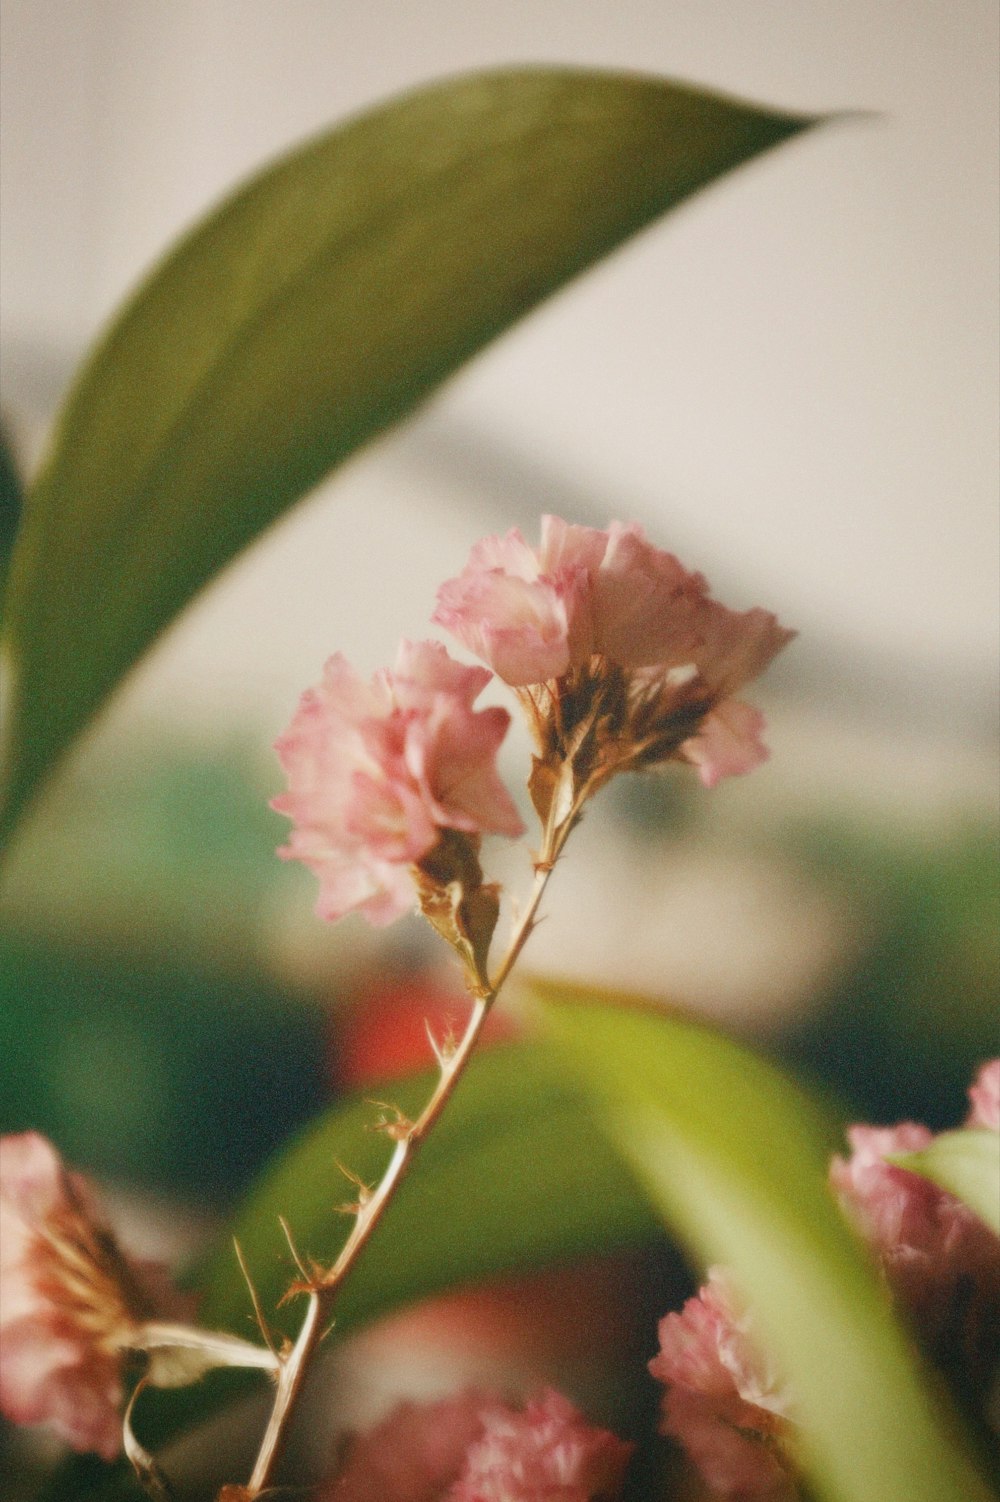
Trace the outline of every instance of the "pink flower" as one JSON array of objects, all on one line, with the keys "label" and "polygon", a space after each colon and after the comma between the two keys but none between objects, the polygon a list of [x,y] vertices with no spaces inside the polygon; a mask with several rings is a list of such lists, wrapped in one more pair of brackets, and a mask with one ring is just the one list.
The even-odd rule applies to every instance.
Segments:
[{"label": "pink flower", "polygon": [[463,574],[441,586],[433,618],[491,666],[500,677],[515,686],[557,678],[591,654],[593,635],[590,578],[599,566],[606,547],[606,535],[587,528],[571,527],[548,515],[542,521],[542,544],[536,555],[516,528],[503,537],[489,536],[474,546]]},{"label": "pink flower", "polygon": [[351,1443],[339,1476],[320,1493],[321,1502],[617,1502],[632,1447],[605,1430],[588,1426],[573,1405],[558,1393],[547,1390],[520,1411],[473,1392],[430,1405],[401,1404],[370,1434]]},{"label": "pink flower", "polygon": [[[926,1179],[887,1159],[926,1148],[934,1136],[925,1126],[906,1121],[890,1129],[854,1125],[847,1133],[852,1150],[850,1158],[834,1157],[829,1176],[843,1206],[873,1249],[897,1302],[908,1312],[926,1348],[942,1365],[964,1367],[968,1375],[993,1362],[991,1332],[1000,1320],[1000,1239],[964,1204]],[[973,1086],[974,1113],[990,1106],[981,1107]]]},{"label": "pink flower", "polygon": [[366,684],[339,653],[327,662],[321,684],[303,695],[290,727],[275,745],[290,788],[271,805],[294,820],[295,827],[280,855],[304,862],[321,879],[317,913],[331,921],[357,908],[374,924],[389,923],[415,904],[411,867],[431,852],[445,829],[475,836],[489,831],[514,837],[523,832],[522,822],[495,768],[495,758],[510,719],[502,708],[473,711],[473,702],[490,678],[488,671],[455,663],[440,644],[402,642],[394,670],[383,670]]},{"label": "pink flower", "polygon": [[983,1065],[968,1092],[971,1106],[966,1125],[1000,1131],[1000,1059],[995,1059]]},{"label": "pink flower", "polygon": [[[757,765],[768,754],[759,736],[764,723],[756,711],[734,701],[731,695],[765,668],[791,637],[765,609],[734,613],[710,598],[702,575],[688,572],[673,555],[651,546],[638,525],[611,524],[607,531],[571,526],[555,516],[544,516],[538,551],[531,549],[518,530],[477,543],[462,574],[441,586],[434,618],[528,699],[543,760],[552,749],[552,724],[579,756],[578,727],[601,723],[605,737],[624,743],[617,770],[675,756],[695,763],[706,786]],[[627,753],[640,746],[631,763]]]},{"label": "pink flower", "polygon": [[765,723],[763,715],[756,709],[731,697],[724,700],[704,718],[697,735],[681,742],[680,755],[697,767],[703,784],[710,789],[724,777],[745,774],[764,762],[770,753],[761,738]]},{"label": "pink flower", "polygon": [[18,1424],[49,1423],[74,1450],[94,1450],[110,1461],[119,1451],[121,1440],[122,1367],[125,1353],[160,1300],[160,1270],[127,1260],[100,1218],[90,1187],[80,1175],[67,1172],[50,1143],[31,1132],[0,1139],[0,1409]]},{"label": "pink flower", "polygon": [[660,1353],[650,1364],[650,1372],[665,1384],[662,1430],[681,1444],[710,1486],[733,1499],[790,1499],[798,1495],[781,1447],[790,1432],[787,1398],[775,1375],[751,1337],[750,1321],[721,1269],[710,1269],[707,1282],[679,1313],[670,1313],[659,1323]]},{"label": "pink flower", "polygon": [[482,1435],[469,1449],[461,1476],[447,1495],[446,1502],[614,1502],[620,1495],[632,1447],[606,1430],[588,1426],[571,1403],[560,1394],[549,1389],[530,1402],[521,1413],[497,1403],[482,1412]]},{"label": "pink flower", "polygon": [[540,547],[534,552],[515,527],[505,537],[489,536],[475,546],[463,574],[441,586],[434,618],[515,687],[547,681],[584,665],[597,652],[625,667],[684,662],[697,641],[687,609],[705,593],[705,580],[686,571],[674,556],[650,546],[638,525],[612,524],[607,532],[571,525],[552,515],[542,517]]},{"label": "pink flower", "polygon": [[401,1403],[368,1434],[351,1439],[339,1476],[321,1492],[319,1502],[439,1502],[460,1471],[468,1447],[482,1432],[482,1411],[487,1401],[482,1394],[471,1392],[431,1404]]}]

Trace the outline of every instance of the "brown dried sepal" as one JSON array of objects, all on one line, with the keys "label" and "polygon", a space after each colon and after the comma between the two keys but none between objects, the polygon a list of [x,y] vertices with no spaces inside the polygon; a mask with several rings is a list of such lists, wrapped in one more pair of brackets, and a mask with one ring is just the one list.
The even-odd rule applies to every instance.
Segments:
[{"label": "brown dried sepal", "polygon": [[544,759],[538,756],[532,756],[532,768],[527,784],[532,803],[543,826],[547,826],[553,800],[557,789],[561,767],[558,761],[552,755]]},{"label": "brown dried sepal", "polygon": [[595,655],[586,665],[544,685],[534,685],[520,692],[537,749],[528,783],[529,793],[544,828],[561,828],[580,803],[621,767],[623,755],[627,759],[630,742],[628,719],[628,678],[622,669]]},{"label": "brown dried sepal", "polygon": [[499,915],[500,902],[499,887],[493,883],[485,883],[479,859],[480,838],[456,830],[444,829],[436,846],[414,867],[414,876],[421,912],[462,959],[472,992],[482,995],[488,993],[488,953]]},{"label": "brown dried sepal", "polygon": [[544,826],[561,826],[570,807],[578,807],[618,773],[652,768],[679,757],[682,744],[696,733],[719,697],[694,670],[676,675],[651,669],[627,670],[595,654],[588,663],[547,684],[531,686],[519,691],[537,749],[528,785],[532,802]]}]

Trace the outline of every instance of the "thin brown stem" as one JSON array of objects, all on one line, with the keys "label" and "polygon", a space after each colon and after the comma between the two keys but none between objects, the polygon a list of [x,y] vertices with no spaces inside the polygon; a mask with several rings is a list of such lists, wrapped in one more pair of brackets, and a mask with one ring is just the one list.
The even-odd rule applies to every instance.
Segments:
[{"label": "thin brown stem", "polygon": [[[282,1358],[274,1405],[248,1487],[248,1498],[255,1498],[269,1485],[285,1439],[288,1424],[310,1361],[330,1324],[341,1286],[377,1227],[413,1161],[420,1146],[439,1119],[471,1057],[489,1011],[510,974],[534,926],[538,908],[553,869],[590,790],[586,785],[577,792],[569,809],[558,819],[554,804],[546,823],[529,900],[516,925],[507,950],[485,993],[473,995],[472,1011],[462,1036],[451,1051],[434,1049],[439,1065],[439,1077],[433,1093],[417,1119],[411,1122],[401,1118],[382,1127],[395,1140],[392,1155],[380,1182],[369,1194],[360,1197],[351,1231],[334,1264],[326,1271],[306,1278],[309,1307],[293,1348]],[[300,1271],[305,1272],[293,1249]]]},{"label": "thin brown stem", "polygon": [[377,1187],[358,1207],[352,1230],[332,1267],[312,1280],[308,1290],[309,1308],[294,1345],[282,1362],[274,1405],[248,1487],[249,1497],[256,1497],[270,1482],[283,1445],[287,1426],[308,1365],[330,1321],[343,1281],[373,1233],[410,1166],[419,1147],[445,1107],[474,1048],[492,998],[476,998],[468,1024],[454,1051],[442,1060],[437,1085],[419,1117],[413,1122],[392,1123],[391,1130],[396,1139],[391,1159]]},{"label": "thin brown stem", "polygon": [[248,1498],[255,1498],[268,1484],[283,1447],[288,1421],[303,1383],[309,1362],[323,1333],[323,1302],[317,1290],[310,1290],[307,1312],[293,1347],[281,1363],[275,1399],[247,1490]]}]

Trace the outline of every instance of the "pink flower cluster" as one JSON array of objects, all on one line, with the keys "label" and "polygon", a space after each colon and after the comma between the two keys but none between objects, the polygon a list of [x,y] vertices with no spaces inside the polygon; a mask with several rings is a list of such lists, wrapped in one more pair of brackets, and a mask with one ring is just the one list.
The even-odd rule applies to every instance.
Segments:
[{"label": "pink flower cluster", "polygon": [[516,837],[524,831],[520,817],[495,768],[495,757],[509,724],[509,714],[499,707],[476,711],[471,706],[492,675],[482,669],[460,665],[436,642],[402,643],[394,670],[383,670],[366,684],[339,653],[328,660],[321,684],[303,695],[295,717],[276,747],[290,790],[273,800],[273,806],[296,822],[282,856],[303,861],[320,879],[319,916],[331,920],[358,909],[374,924],[387,924],[415,905],[412,866],[430,853],[445,828],[475,835],[490,832]]},{"label": "pink flower cluster", "polygon": [[[928,1351],[948,1366],[957,1361],[973,1370],[997,1356],[983,1347],[995,1344],[989,1333],[1000,1329],[1000,1241],[970,1209],[927,1179],[890,1160],[896,1156],[925,1149],[934,1141],[930,1129],[916,1123],[904,1122],[892,1127],[853,1126],[847,1133],[852,1156],[833,1159],[830,1179],[845,1209],[874,1250],[899,1306],[907,1311]],[[965,1126],[1000,1130],[1000,1059],[983,1066],[969,1091],[970,1109]]]},{"label": "pink flower cluster", "polygon": [[765,668],[792,636],[764,609],[735,613],[710,598],[704,576],[686,571],[674,555],[651,546],[638,525],[613,523],[607,531],[570,525],[555,516],[544,516],[539,549],[531,549],[518,529],[477,543],[462,574],[441,586],[434,618],[513,686],[523,689],[582,675],[598,678],[609,669],[625,670],[635,697],[646,707],[654,700],[662,738],[670,752],[696,764],[706,786],[757,766],[768,754],[761,740],[762,716],[732,696]]},{"label": "pink flower cluster", "polygon": [[1000,1132],[1000,1059],[995,1059],[982,1066],[968,1092],[970,1108],[965,1124],[967,1128],[979,1128]]},{"label": "pink flower cluster", "polygon": [[[837,1156],[831,1164],[831,1180],[846,1210],[875,1251],[893,1294],[910,1316],[927,1352],[981,1399],[1000,1358],[1000,1241],[971,1210],[929,1181],[889,1159],[929,1147],[934,1135],[925,1127],[908,1121],[890,1129],[856,1125],[847,1132],[854,1152],[848,1161]],[[791,1456],[794,1425],[788,1396],[753,1337],[752,1320],[722,1269],[713,1269],[697,1296],[659,1323],[660,1353],[650,1364],[650,1372],[666,1384],[661,1430],[679,1441],[712,1489],[737,1502],[787,1502],[798,1495]],[[969,1092],[971,1106],[965,1127],[1000,1130],[1000,1059],[982,1066]]]},{"label": "pink flower cluster", "polygon": [[710,1486],[725,1496],[745,1502],[755,1499],[782,1502],[798,1495],[782,1446],[789,1432],[788,1399],[776,1376],[752,1339],[751,1321],[722,1269],[714,1268],[696,1297],[687,1300],[681,1312],[668,1314],[659,1325],[660,1353],[650,1363],[650,1372],[666,1385],[661,1430],[681,1443]]},{"label": "pink flower cluster", "polygon": [[632,1448],[606,1430],[588,1426],[573,1405],[562,1395],[548,1389],[519,1410],[473,1392],[430,1405],[402,1404],[368,1435],[353,1440],[339,1474],[321,1493],[321,1502],[617,1502]]},{"label": "pink flower cluster", "polygon": [[[586,797],[613,773],[678,758],[695,764],[705,785],[753,768],[766,757],[760,713],[733,697],[792,638],[765,609],[733,612],[709,598],[705,579],[649,543],[637,525],[591,529],[545,516],[539,550],[531,549],[517,530],[478,543],[463,574],[441,586],[434,618],[518,692],[540,751],[530,792],[544,820],[564,762],[574,762],[575,789]],[[521,834],[521,821],[496,771],[495,758],[509,721],[506,711],[471,707],[491,673],[455,663],[438,643],[403,643],[396,665],[365,684],[339,654],[328,660],[321,685],[304,694],[295,717],[276,747],[290,787],[272,806],[292,818],[295,828],[280,854],[305,862],[320,878],[319,914],[331,920],[358,909],[374,924],[388,923],[414,904],[413,867],[430,855],[444,830],[476,838],[485,833]]]},{"label": "pink flower cluster", "polygon": [[67,1172],[47,1140],[30,1132],[0,1139],[0,1410],[18,1424],[49,1424],[74,1450],[93,1450],[110,1461],[121,1448],[122,1363],[141,1323],[166,1301],[166,1283],[157,1267],[127,1261],[101,1219],[90,1187],[80,1175]]}]

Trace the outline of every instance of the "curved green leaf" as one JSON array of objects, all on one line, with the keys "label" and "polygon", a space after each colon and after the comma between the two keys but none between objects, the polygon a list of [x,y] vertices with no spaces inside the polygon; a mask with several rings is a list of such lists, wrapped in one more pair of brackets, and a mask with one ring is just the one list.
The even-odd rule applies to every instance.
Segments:
[{"label": "curved green leaf", "polygon": [[[546,1045],[531,1044],[492,1049],[474,1061],[348,1283],[337,1316],[338,1336],[409,1301],[465,1282],[646,1240],[657,1234],[658,1220],[589,1116],[579,1091]],[[370,1101],[358,1100],[332,1111],[276,1161],[242,1207],[233,1226],[266,1307],[275,1307],[293,1275],[278,1216],[287,1217],[302,1254],[331,1262],[347,1234],[347,1221],[336,1208],[356,1192],[335,1166],[344,1162],[366,1182],[376,1182],[392,1144],[369,1129],[377,1112]],[[246,1334],[252,1306],[228,1240],[199,1276],[202,1324]],[[433,1076],[423,1074],[389,1086],[388,1100],[413,1114],[428,1098]],[[299,1317],[294,1305],[287,1316],[293,1330]]]},{"label": "curved green leaf", "polygon": [[996,1234],[1000,1236],[1000,1134],[984,1128],[965,1128],[937,1135],[929,1146],[922,1151],[894,1156],[893,1161],[908,1170],[925,1177],[961,1200],[978,1215]]},{"label": "curved green leaf", "polygon": [[2,430],[0,428],[0,607],[2,603],[9,562],[20,520],[22,508],[22,485],[16,462]]},{"label": "curved green leaf", "polygon": [[956,1438],[956,1420],[936,1408],[868,1264],[826,1190],[826,1174],[833,1134],[818,1110],[772,1067],[733,1042],[658,1010],[608,1004],[609,996],[547,988],[542,990],[544,1018],[603,1111],[609,1133],[671,1225],[701,1259],[728,1264],[751,1300],[768,1343],[794,1391],[802,1437],[801,1460],[817,1495],[831,1502],[975,1502],[991,1495]]},{"label": "curved green leaf", "polygon": [[[336,1338],[410,1301],[471,1281],[646,1242],[661,1234],[658,1219],[591,1117],[582,1095],[548,1045],[535,1042],[493,1049],[475,1059],[347,1285],[337,1313]],[[286,1216],[301,1254],[331,1261],[347,1233],[348,1223],[336,1207],[357,1193],[336,1166],[343,1162],[367,1182],[375,1182],[390,1150],[386,1139],[369,1130],[378,1112],[370,1101],[356,1100],[332,1110],[277,1158],[238,1211],[233,1228],[269,1317],[295,1275],[277,1217]],[[195,1276],[201,1324],[254,1338],[253,1308],[228,1235]],[[201,1422],[233,1396],[233,1381],[189,1389],[169,1405],[159,1394],[141,1415],[142,1441],[156,1449],[178,1430]],[[123,1502],[137,1493],[125,1466],[108,1471],[77,1458],[65,1467],[46,1494],[46,1502]],[[422,1074],[385,1087],[387,1099],[411,1114],[427,1100],[434,1077]],[[275,1312],[275,1322],[293,1334],[302,1312],[295,1302]]]},{"label": "curved green leaf", "polygon": [[279,514],[367,439],[404,415],[473,353],[576,273],[698,188],[809,123],[659,80],[577,70],[521,69],[447,80],[377,108],[296,151],[245,186],[187,238],[135,296],[84,369],[63,413],[50,458],[33,489],[13,562],[7,625],[11,678],[3,822],[9,828],[41,778],[149,644],[197,590]]}]

